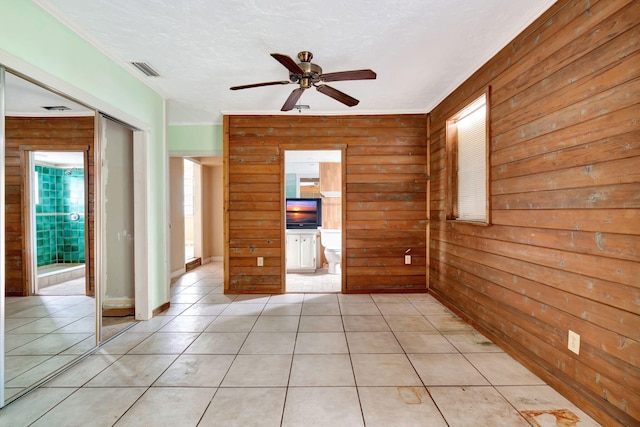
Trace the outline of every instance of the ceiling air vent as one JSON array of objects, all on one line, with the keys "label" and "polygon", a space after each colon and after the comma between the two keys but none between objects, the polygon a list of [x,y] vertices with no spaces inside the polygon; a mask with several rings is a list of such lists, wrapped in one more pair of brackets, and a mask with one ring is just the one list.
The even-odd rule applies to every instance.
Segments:
[{"label": "ceiling air vent", "polygon": [[67,111],[72,109],[66,106],[44,106],[41,108],[43,108],[50,111]]},{"label": "ceiling air vent", "polygon": [[158,77],[160,76],[158,72],[147,63],[145,62],[141,62],[133,61],[129,63],[132,65],[144,74],[149,77]]}]

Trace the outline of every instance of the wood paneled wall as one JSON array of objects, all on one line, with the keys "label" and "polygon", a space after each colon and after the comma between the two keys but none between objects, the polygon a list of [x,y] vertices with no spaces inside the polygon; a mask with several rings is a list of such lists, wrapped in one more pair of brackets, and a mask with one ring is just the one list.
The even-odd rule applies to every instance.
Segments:
[{"label": "wood paneled wall", "polygon": [[[224,124],[226,197],[225,212],[226,243],[225,292],[275,293],[284,292],[284,237],[283,174],[284,150],[309,149],[345,149],[346,180],[343,184],[343,201],[345,216],[343,224],[343,288],[347,292],[426,291],[427,287],[427,160],[427,114],[409,115],[345,116],[226,116]],[[404,254],[409,248],[413,257],[412,265],[404,265]],[[264,267],[256,267],[257,256],[264,256]]]},{"label": "wood paneled wall", "polygon": [[[341,194],[342,190],[342,167],[341,163],[325,162],[319,164],[320,186],[320,191],[323,196],[328,192],[336,192]],[[342,229],[342,197],[323,197],[322,206],[322,227],[326,229]],[[326,260],[323,253],[323,260]]]},{"label": "wood paneled wall", "polygon": [[[513,355],[605,425],[640,425],[640,53],[640,2],[627,0],[561,0],[473,75],[431,112],[432,229],[431,254],[431,292],[497,341]],[[492,226],[484,227],[445,221],[446,166],[445,141],[445,121],[487,85],[491,87],[490,160]],[[579,356],[567,349],[568,329],[582,335]]]},{"label": "wood paneled wall", "polygon": [[28,296],[27,279],[26,252],[24,230],[23,182],[26,158],[20,147],[27,147],[31,150],[64,149],[69,150],[80,149],[85,150],[89,147],[87,168],[85,172],[88,176],[89,188],[87,195],[87,216],[86,221],[88,228],[86,242],[89,248],[89,255],[86,259],[86,268],[89,275],[89,284],[88,295],[93,295],[95,282],[94,261],[95,248],[94,211],[94,117],[37,118],[5,117],[5,132],[6,144],[5,155],[6,165],[5,174],[6,196],[5,237],[6,247],[6,296]]}]

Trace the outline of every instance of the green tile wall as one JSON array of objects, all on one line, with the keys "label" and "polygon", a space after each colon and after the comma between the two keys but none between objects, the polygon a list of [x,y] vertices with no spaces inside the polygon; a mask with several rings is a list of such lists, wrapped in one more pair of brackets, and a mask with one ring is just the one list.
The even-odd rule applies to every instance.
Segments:
[{"label": "green tile wall", "polygon": [[297,198],[297,175],[293,173],[286,173],[285,176],[285,198]]},{"label": "green tile wall", "polygon": [[[84,170],[81,168],[65,169],[36,165],[35,169],[38,174],[38,182],[39,202],[36,206],[36,224],[37,262],[38,266],[56,263],[85,263],[84,208]],[[71,219],[71,213],[76,213],[80,216],[75,221]]]}]

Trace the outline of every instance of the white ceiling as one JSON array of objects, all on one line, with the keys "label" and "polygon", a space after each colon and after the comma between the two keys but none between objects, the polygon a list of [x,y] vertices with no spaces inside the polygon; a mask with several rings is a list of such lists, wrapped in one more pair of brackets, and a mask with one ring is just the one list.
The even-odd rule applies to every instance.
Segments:
[{"label": "white ceiling", "polygon": [[[5,115],[10,116],[81,116],[94,115],[94,110],[88,108],[71,100],[39,86],[11,73],[6,73],[6,89],[5,96],[6,110]],[[69,109],[64,111],[50,110],[44,109],[47,107],[56,107],[63,106]]]},{"label": "white ceiling", "polygon": [[[554,0],[343,0],[304,1],[299,0],[33,0],[167,98],[169,124],[221,123],[221,112],[277,113],[295,85],[263,87],[230,92],[230,86],[288,79],[288,71],[268,54],[274,52],[286,54],[295,59],[298,51],[309,50],[314,54],[313,62],[321,66],[324,72],[371,68],[378,74],[377,80],[333,82],[332,86],[360,100],[360,105],[350,108],[312,89],[305,92],[299,102],[310,106],[310,110],[292,111],[284,114],[345,114],[428,112],[552,4]],[[145,77],[129,65],[129,61],[146,61],[161,74],[158,78]]]}]

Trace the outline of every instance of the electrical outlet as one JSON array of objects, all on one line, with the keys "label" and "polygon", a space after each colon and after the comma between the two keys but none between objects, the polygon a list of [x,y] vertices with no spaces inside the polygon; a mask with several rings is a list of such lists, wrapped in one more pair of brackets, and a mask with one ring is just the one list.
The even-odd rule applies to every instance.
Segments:
[{"label": "electrical outlet", "polygon": [[568,336],[568,349],[576,354],[579,354],[580,346],[580,335],[570,330],[569,329]]},{"label": "electrical outlet", "polygon": [[411,264],[411,255],[405,255],[405,264]]},{"label": "electrical outlet", "polygon": [[257,266],[261,266],[260,267],[264,266],[264,258],[262,257],[257,257]]}]

